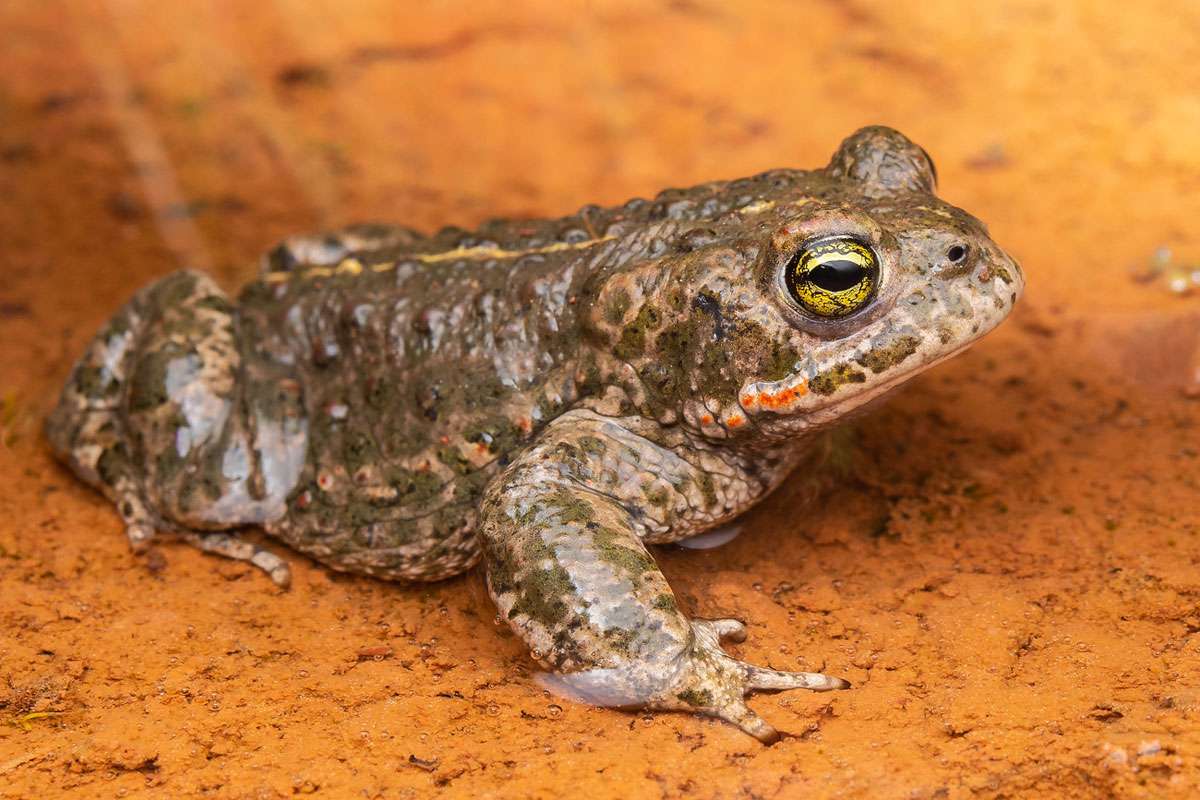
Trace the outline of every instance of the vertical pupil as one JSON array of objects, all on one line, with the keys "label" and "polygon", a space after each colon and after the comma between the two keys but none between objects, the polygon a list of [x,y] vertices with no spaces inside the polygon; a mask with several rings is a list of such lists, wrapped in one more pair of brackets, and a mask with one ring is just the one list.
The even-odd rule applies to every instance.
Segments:
[{"label": "vertical pupil", "polygon": [[857,286],[864,277],[865,272],[861,265],[848,259],[832,259],[823,262],[808,272],[805,277],[807,281],[826,291],[833,292],[843,291]]}]

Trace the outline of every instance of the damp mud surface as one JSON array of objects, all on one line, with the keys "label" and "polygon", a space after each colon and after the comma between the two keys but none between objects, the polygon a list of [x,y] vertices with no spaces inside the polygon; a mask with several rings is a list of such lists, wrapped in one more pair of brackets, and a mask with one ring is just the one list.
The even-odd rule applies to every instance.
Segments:
[{"label": "damp mud surface", "polygon": [[[416,798],[421,797],[1187,798],[1200,795],[1200,289],[1187,293],[1187,265],[1200,263],[1200,7],[1188,3],[1014,2],[1001,4],[829,2],[508,4],[55,2],[16,0],[0,4],[0,699],[0,797]],[[969,352],[922,376],[855,426],[850,474],[820,505],[803,507],[789,484],[740,521],[741,536],[715,549],[654,549],[689,615],[746,619],[750,638],[731,649],[753,663],[843,675],[855,688],[841,693],[758,695],[750,704],[788,735],[767,748],[730,726],[682,714],[651,715],[579,706],[545,693],[521,644],[498,624],[478,574],[417,588],[333,573],[291,552],[295,586],[283,593],[250,568],[167,543],[142,558],[130,554],[116,512],[51,459],[39,427],[74,359],[97,327],[138,287],[182,265],[204,268],[231,290],[254,275],[258,255],[288,234],[366,220],[469,227],[490,216],[553,215],[715,178],[823,164],[844,135],[870,122],[897,126],[934,155],[944,197],[978,215],[1027,271],[1028,293],[1008,323]]]}]

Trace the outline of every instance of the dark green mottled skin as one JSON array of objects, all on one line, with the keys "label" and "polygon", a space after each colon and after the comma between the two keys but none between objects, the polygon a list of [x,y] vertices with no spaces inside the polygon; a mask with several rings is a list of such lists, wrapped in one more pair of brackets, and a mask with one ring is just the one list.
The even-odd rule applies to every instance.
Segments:
[{"label": "dark green mottled skin", "polygon": [[[932,165],[925,153],[893,130],[869,127],[847,139],[823,171],[776,170],[748,179],[707,184],[555,220],[487,223],[473,233],[450,228],[429,238],[399,227],[365,226],[285,242],[266,257],[262,274],[233,304],[201,274],[177,273],[140,292],[94,340],[69,382],[47,429],[54,448],[78,473],[118,503],[134,546],[143,546],[157,530],[173,530],[204,549],[253,561],[284,583],[287,564],[225,531],[251,523],[335,568],[395,579],[434,580],[462,572],[482,557],[500,614],[529,644],[535,658],[561,677],[560,689],[598,703],[695,710],[727,719],[766,741],[775,734],[741,699],[754,689],[838,688],[837,678],[760,669],[728,657],[717,640],[743,632],[734,620],[692,621],[683,616],[645,544],[678,540],[718,525],[758,501],[799,465],[819,478],[824,431],[864,403],[986,333],[1004,317],[1020,292],[1020,272],[973,218],[935,198]],[[867,305],[844,319],[820,319],[804,311],[782,290],[782,269],[805,242],[827,235],[851,236],[868,245],[880,258],[880,286]]]}]

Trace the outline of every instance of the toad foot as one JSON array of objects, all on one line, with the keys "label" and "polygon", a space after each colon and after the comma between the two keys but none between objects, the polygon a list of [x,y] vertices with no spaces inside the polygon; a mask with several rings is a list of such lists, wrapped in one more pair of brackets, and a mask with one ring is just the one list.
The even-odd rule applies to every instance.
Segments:
[{"label": "toad foot", "polygon": [[817,691],[825,691],[850,688],[848,681],[818,673],[781,671],[751,665],[729,656],[720,646],[720,639],[742,642],[746,636],[745,625],[734,619],[693,620],[694,641],[692,647],[682,653],[676,679],[668,690],[648,702],[646,706],[666,710],[688,710],[728,721],[765,744],[771,744],[779,740],[780,734],[774,727],[747,706],[744,697],[756,691],[781,691],[801,688]]}]

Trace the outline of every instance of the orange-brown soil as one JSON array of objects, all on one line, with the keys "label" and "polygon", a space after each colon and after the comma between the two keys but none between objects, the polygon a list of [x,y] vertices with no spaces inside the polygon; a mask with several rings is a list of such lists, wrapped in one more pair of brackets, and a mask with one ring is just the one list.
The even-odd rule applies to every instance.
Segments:
[{"label": "orange-brown soil", "polygon": [[[1135,275],[1160,244],[1200,262],[1200,7],[1193,3],[1017,2],[1003,4],[822,2],[520,3],[270,3],[7,0],[0,15],[0,797],[423,797],[428,795],[510,797],[1184,798],[1200,794],[1200,406],[1200,295],[1172,295],[1163,279]],[[660,550],[663,566],[691,614],[748,619],[751,635],[738,654],[777,667],[821,668],[855,682],[847,693],[759,696],[752,705],[791,735],[769,749],[726,725],[674,713],[653,716],[577,706],[542,693],[521,644],[497,624],[478,575],[416,588],[333,574],[294,554],[295,588],[282,594],[251,569],[168,544],[141,560],[129,554],[116,513],[49,458],[38,428],[73,360],[96,327],[136,288],[184,263],[206,267],[231,289],[253,275],[255,255],[286,234],[362,219],[470,225],[490,215],[552,214],[712,178],[822,163],[846,132],[874,121],[898,126],[936,156],[945,197],[979,215],[1027,269],[1029,292],[1011,321],[971,352],[921,378],[858,427],[854,475],[817,509],[795,509],[787,487],[747,517],[741,538],[715,551]]]}]

